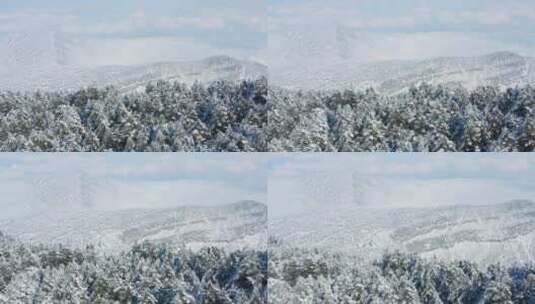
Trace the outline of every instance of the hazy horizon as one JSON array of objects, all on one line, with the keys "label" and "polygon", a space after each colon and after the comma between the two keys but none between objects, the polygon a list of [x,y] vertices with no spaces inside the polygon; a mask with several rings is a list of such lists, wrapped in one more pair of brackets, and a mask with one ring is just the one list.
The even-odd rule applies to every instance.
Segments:
[{"label": "hazy horizon", "polygon": [[167,208],[196,205],[204,206],[230,204],[251,199],[267,205],[271,216],[277,216],[323,206],[334,207],[349,204],[364,206],[377,206],[386,208],[464,205],[484,205],[497,204],[513,200],[534,200],[535,192],[531,187],[535,182],[535,159],[528,154],[493,154],[477,155],[458,153],[454,155],[432,154],[378,154],[374,153],[310,155],[305,153],[253,155],[249,154],[221,155],[215,153],[201,154],[101,154],[16,154],[0,156],[0,180],[4,199],[0,204],[3,218],[64,208],[75,209],[93,208],[104,210],[139,208]]},{"label": "hazy horizon", "polygon": [[508,2],[475,0],[465,1],[426,1],[412,0],[393,3],[389,1],[353,0],[344,0],[329,4],[318,1],[295,1],[271,1],[268,16],[268,52],[270,67],[283,68],[286,64],[319,66],[324,65],[329,61],[352,62],[357,61],[367,62],[389,60],[412,60],[426,58],[479,56],[500,51],[509,51],[525,56],[534,56],[535,36],[531,29],[535,23],[535,6],[531,1],[517,0]]},{"label": "hazy horizon", "polygon": [[40,68],[44,69],[51,65],[68,67],[73,66],[77,67],[117,65],[135,65],[166,61],[184,61],[197,60],[216,55],[227,55],[243,59],[257,58],[260,50],[264,48],[266,42],[265,25],[266,8],[263,1],[250,1],[236,0],[224,3],[213,1],[200,3],[189,0],[174,1],[160,0],[149,2],[143,0],[135,1],[116,1],[112,3],[100,0],[89,3],[78,3],[61,0],[49,2],[44,5],[40,1],[28,0],[26,1],[4,1],[0,6],[0,41],[4,47],[0,47],[0,60],[10,71],[18,67],[26,69]]},{"label": "hazy horizon", "polygon": [[400,154],[366,153],[341,153],[334,155],[313,155],[299,154],[281,160],[282,163],[271,170],[268,177],[268,207],[270,211],[270,218],[349,205],[364,207],[391,208],[414,207],[442,207],[458,205],[493,205],[515,200],[535,200],[535,191],[531,186],[535,181],[535,158],[530,155],[518,154],[493,154],[475,155],[460,153],[454,155],[442,154],[420,154],[416,153]]},{"label": "hazy horizon", "polygon": [[253,200],[265,204],[265,170],[262,166],[263,157],[251,155],[227,155],[211,153],[201,155],[164,153],[160,154],[116,154],[112,153],[96,154],[18,154],[0,155],[0,190],[5,194],[0,206],[3,211],[0,218],[21,217],[46,212],[88,210],[156,209],[190,206],[214,206],[231,204],[242,201]]}]

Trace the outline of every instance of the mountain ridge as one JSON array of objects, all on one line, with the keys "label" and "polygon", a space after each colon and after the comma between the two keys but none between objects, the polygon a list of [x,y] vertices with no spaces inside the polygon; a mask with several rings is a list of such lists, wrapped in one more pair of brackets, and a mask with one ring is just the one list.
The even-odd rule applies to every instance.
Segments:
[{"label": "mountain ridge", "polygon": [[305,69],[297,68],[280,69],[273,72],[269,82],[283,88],[296,89],[313,89],[336,90],[351,89],[362,90],[370,87],[383,94],[396,94],[425,82],[434,85],[441,85],[452,88],[463,87],[470,90],[480,86],[492,85],[500,87],[510,87],[526,85],[535,83],[535,58],[522,56],[510,51],[501,51],[480,56],[462,57],[440,57],[418,60],[394,60],[370,62],[357,62],[347,61],[330,65],[318,66],[309,66]]},{"label": "mountain ridge", "polygon": [[172,245],[184,245],[190,248],[195,249],[207,246],[214,246],[234,249],[241,248],[264,248],[267,244],[267,208],[265,204],[254,201],[240,201],[234,203],[215,206],[187,206],[174,208],[156,209],[129,209],[109,211],[103,210],[89,210],[63,214],[54,214],[29,217],[0,223],[0,230],[9,235],[23,241],[50,244],[61,244],[68,247],[80,248],[88,244],[93,244],[107,252],[117,252],[129,247],[133,244],[145,241],[168,243]]},{"label": "mountain ridge", "polygon": [[305,215],[297,215],[269,220],[269,233],[290,247],[318,247],[338,251],[355,253],[365,259],[373,259],[387,251],[398,250],[410,253],[416,253],[424,257],[432,257],[450,261],[466,258],[483,264],[494,263],[535,262],[535,202],[528,200],[514,200],[499,204],[487,205],[459,205],[430,208],[369,209],[364,207],[342,208],[328,212],[310,212]]},{"label": "mountain ridge", "polygon": [[57,66],[17,73],[8,73],[0,76],[0,89],[15,91],[38,91],[77,90],[89,86],[103,87],[112,85],[118,88],[123,93],[143,89],[149,83],[159,80],[177,81],[187,84],[191,84],[195,82],[207,83],[219,80],[225,80],[234,82],[245,80],[255,80],[262,77],[267,77],[267,67],[254,61],[238,59],[225,55],[221,55],[193,61],[171,61],[129,66],[121,65],[110,65],[86,68],[70,66]]}]

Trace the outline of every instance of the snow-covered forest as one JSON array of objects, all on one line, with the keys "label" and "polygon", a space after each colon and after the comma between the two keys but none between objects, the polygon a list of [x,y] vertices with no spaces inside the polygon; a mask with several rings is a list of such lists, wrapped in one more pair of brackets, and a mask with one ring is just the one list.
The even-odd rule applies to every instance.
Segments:
[{"label": "snow-covered forest", "polygon": [[380,258],[371,263],[359,262],[358,257],[312,249],[285,249],[271,248],[269,252],[269,303],[289,304],[308,303],[312,304],[344,303],[358,304],[362,303],[393,304],[404,303],[408,304],[485,303],[492,304],[535,303],[535,267],[527,265],[508,266],[492,265],[484,268],[468,261],[445,262],[429,259],[423,259],[416,256],[397,252],[386,253]]},{"label": "snow-covered forest", "polygon": [[472,91],[423,84],[393,96],[380,95],[372,89],[364,91],[298,91],[275,88],[270,88],[268,134],[270,151],[458,151],[470,152],[479,151],[519,151],[523,152],[535,150],[535,88],[528,86],[503,90],[497,87],[480,87]]},{"label": "snow-covered forest", "polygon": [[526,152],[535,150],[535,88],[528,86],[503,90],[497,87],[481,87],[472,91],[434,86],[424,84],[393,96],[377,94],[372,88],[365,91],[297,91],[278,88],[268,88],[267,78],[262,78],[255,81],[232,82],[218,81],[207,84],[188,85],[167,81],[147,85],[144,91],[124,94],[112,87],[99,89],[89,88],[73,92],[0,93],[0,151],[269,151],[275,152],[344,151],[517,151]]},{"label": "snow-covered forest", "polygon": [[95,248],[90,246],[80,250],[75,250],[59,246],[36,245],[23,243],[0,233],[0,303],[169,303],[229,303],[267,303],[267,251],[239,250],[230,252],[214,247],[207,247],[197,251],[192,251],[182,248],[173,248],[160,244],[143,243],[135,245],[129,250],[118,255],[105,256],[96,252]]},{"label": "snow-covered forest", "polygon": [[216,81],[209,84],[196,83],[190,86],[170,81],[159,81],[154,84],[148,84],[144,91],[124,94],[112,87],[104,88],[87,88],[72,92],[43,92],[25,93],[5,91],[0,93],[0,151],[152,151],[267,151],[267,143],[264,128],[267,123],[267,79],[261,78],[255,81],[232,82],[226,81]]}]

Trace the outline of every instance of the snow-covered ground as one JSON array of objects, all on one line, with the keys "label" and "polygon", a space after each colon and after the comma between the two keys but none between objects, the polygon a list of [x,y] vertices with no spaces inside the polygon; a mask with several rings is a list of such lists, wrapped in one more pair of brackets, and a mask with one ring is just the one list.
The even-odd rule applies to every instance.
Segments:
[{"label": "snow-covered ground", "polygon": [[366,259],[375,259],[386,251],[398,250],[410,253],[417,253],[424,257],[436,257],[447,261],[466,259],[484,264],[493,263],[522,263],[535,261],[535,203],[527,201],[514,201],[503,204],[482,206],[460,206],[433,208],[384,209],[361,207],[344,207],[327,210],[312,210],[307,213],[278,218],[269,218],[269,234],[282,241],[283,246],[294,247],[319,248],[331,251],[339,251],[355,254]]},{"label": "snow-covered ground", "polygon": [[208,246],[224,247],[230,250],[245,248],[258,249],[265,249],[267,244],[267,207],[259,202],[245,201],[229,205],[214,207],[182,207],[174,209],[141,209],[114,211],[89,211],[58,214],[44,214],[0,223],[0,231],[26,242],[50,244],[61,244],[68,247],[83,247],[90,244],[95,245],[104,252],[113,253],[129,248],[132,244],[146,241],[168,243],[174,245],[184,245],[193,249]]}]

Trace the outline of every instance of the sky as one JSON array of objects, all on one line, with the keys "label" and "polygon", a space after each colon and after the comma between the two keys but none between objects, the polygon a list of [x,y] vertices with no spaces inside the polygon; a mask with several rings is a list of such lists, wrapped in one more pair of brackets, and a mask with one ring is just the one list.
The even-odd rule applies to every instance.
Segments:
[{"label": "sky", "polygon": [[450,0],[343,0],[331,1],[309,0],[153,0],[78,1],[58,0],[2,0],[0,4],[0,71],[19,68],[44,68],[50,63],[73,66],[133,65],[167,61],[190,61],[216,55],[226,55],[258,61],[267,65],[273,70],[299,66],[322,65],[340,61],[345,63],[391,60],[406,60],[450,56],[475,56],[500,51],[509,51],[528,56],[535,56],[535,3],[531,0]]},{"label": "sky", "polygon": [[457,205],[481,205],[498,204],[513,200],[535,200],[535,155],[519,153],[490,153],[486,154],[456,153],[404,153],[400,154],[382,153],[348,153],[328,154],[315,153],[313,154],[286,154],[270,159],[270,168],[268,178],[268,208],[270,217],[278,217],[306,211],[349,205],[368,208],[433,207]]},{"label": "sky", "polygon": [[56,63],[78,66],[121,65],[141,64],[164,61],[190,61],[216,55],[227,55],[254,60],[267,43],[266,26],[266,3],[261,0],[205,0],[201,1],[189,0],[122,0],[106,1],[102,0],[84,1],[52,0],[48,1],[34,0],[2,0],[0,4],[0,43],[0,61],[6,61],[13,57],[17,60],[35,60],[35,64],[40,64],[44,61],[56,60]]},{"label": "sky", "polygon": [[20,217],[37,213],[89,209],[109,210],[139,208],[169,208],[181,206],[206,206],[228,204],[243,200],[255,200],[267,204],[270,217],[276,217],[304,211],[348,205],[370,208],[427,207],[458,205],[480,205],[497,204],[517,199],[535,200],[535,156],[528,153],[431,153],[405,153],[401,154],[377,153],[142,153],[70,153],[64,154],[16,153],[12,154],[0,153],[0,218]]},{"label": "sky", "polygon": [[266,204],[266,180],[267,174],[264,156],[252,154],[192,153],[72,153],[62,154],[18,153],[12,154],[0,153],[0,219],[21,217],[44,212],[71,211],[91,209],[108,210],[139,208],[170,208],[182,206],[210,206],[233,203],[244,200],[255,200]]},{"label": "sky", "polygon": [[535,2],[531,0],[512,0],[508,1],[488,0],[398,0],[340,0],[334,1],[306,0],[270,0],[268,11],[268,63],[273,70],[291,64],[295,65],[326,64],[333,61],[364,62],[387,60],[409,60],[438,57],[461,56],[477,56],[500,51],[510,51],[527,56],[535,56]]}]

